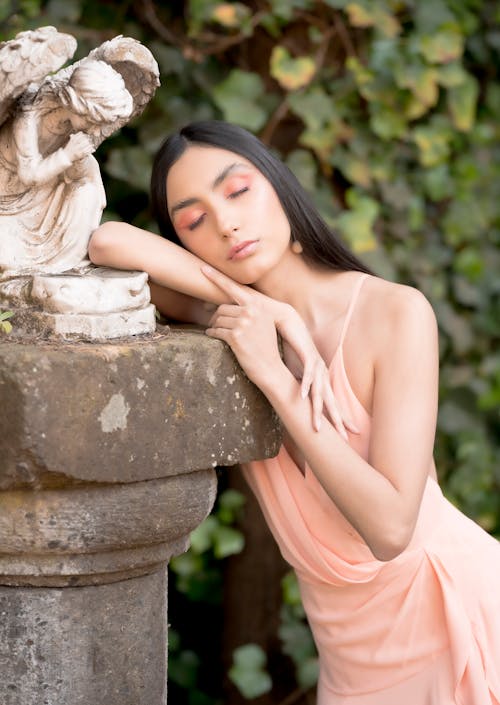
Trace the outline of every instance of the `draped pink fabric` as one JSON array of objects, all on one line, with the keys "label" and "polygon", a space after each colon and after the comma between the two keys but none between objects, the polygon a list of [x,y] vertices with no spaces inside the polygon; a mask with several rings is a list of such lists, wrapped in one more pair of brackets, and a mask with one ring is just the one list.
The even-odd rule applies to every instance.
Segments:
[{"label": "draped pink fabric", "polygon": [[[500,544],[448,502],[434,479],[428,479],[413,539],[407,549],[391,562],[376,561],[361,537],[338,510],[308,467],[304,476],[283,446],[276,458],[248,463],[243,469],[284,556],[297,572],[305,609],[319,651],[320,671],[317,705],[500,705]],[[362,432],[350,435],[350,444],[362,457],[367,457],[371,419],[351,390],[344,367],[342,344],[359,289],[365,277],[360,277],[345,321],[341,341],[330,367],[332,387],[339,402]]]}]

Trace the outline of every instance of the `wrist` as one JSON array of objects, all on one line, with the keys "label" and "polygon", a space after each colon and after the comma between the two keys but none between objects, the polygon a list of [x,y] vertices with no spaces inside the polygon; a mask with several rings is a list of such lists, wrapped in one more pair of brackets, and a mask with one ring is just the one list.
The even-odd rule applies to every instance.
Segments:
[{"label": "wrist", "polygon": [[276,328],[279,333],[288,323],[297,315],[295,309],[289,304],[281,302],[274,302],[273,315]]},{"label": "wrist", "polygon": [[280,364],[273,368],[272,372],[259,382],[259,387],[270,403],[274,406],[284,400],[289,399],[292,394],[298,389],[298,384],[296,379],[280,358]]}]

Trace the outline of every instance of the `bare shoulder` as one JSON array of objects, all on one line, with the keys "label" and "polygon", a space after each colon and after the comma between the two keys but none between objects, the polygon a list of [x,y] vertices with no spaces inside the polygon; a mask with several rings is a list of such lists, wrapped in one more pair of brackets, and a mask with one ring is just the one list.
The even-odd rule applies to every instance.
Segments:
[{"label": "bare shoulder", "polygon": [[411,343],[423,339],[435,341],[437,337],[437,327],[435,314],[427,298],[418,289],[405,285],[385,280],[375,276],[370,276],[363,286],[364,290],[359,313],[362,325],[366,334],[373,345],[374,350],[387,351],[388,346],[407,342]]}]

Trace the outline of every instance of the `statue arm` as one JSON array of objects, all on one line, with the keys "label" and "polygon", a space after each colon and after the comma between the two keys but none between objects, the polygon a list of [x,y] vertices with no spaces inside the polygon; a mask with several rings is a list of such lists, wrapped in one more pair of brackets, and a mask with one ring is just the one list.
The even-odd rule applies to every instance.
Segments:
[{"label": "statue arm", "polygon": [[40,185],[52,179],[63,172],[71,166],[72,162],[65,148],[60,148],[45,157],[41,155],[38,147],[39,131],[39,116],[35,111],[27,110],[16,119],[13,128],[13,134],[19,178],[21,182],[27,186]]}]

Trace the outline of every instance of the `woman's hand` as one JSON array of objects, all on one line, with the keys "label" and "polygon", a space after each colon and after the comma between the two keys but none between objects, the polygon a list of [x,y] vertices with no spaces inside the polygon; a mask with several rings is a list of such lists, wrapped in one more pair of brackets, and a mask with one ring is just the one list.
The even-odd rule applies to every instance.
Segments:
[{"label": "woman's hand", "polygon": [[227,341],[250,380],[259,386],[272,377],[276,364],[283,364],[279,352],[276,330],[297,356],[302,366],[301,394],[304,399],[310,394],[313,410],[313,426],[319,431],[324,410],[338,432],[347,440],[346,428],[355,433],[359,432],[352,422],[341,414],[331,387],[328,370],[315,345],[304,322],[292,306],[275,300],[247,287],[237,284],[228,277],[208,266],[203,266],[201,271],[236,303],[220,305],[210,320],[207,335]]}]

